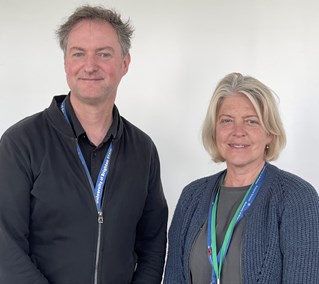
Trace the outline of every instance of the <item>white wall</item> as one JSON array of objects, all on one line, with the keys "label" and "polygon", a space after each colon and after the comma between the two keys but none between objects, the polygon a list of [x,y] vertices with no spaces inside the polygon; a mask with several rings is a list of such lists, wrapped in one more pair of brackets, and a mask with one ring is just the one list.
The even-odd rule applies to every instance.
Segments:
[{"label": "white wall", "polygon": [[[212,92],[219,80],[228,73],[236,71],[256,77],[271,87],[280,97],[280,109],[287,133],[288,144],[280,158],[275,164],[308,180],[319,190],[318,160],[319,154],[319,129],[317,120],[319,107],[319,82],[318,78],[319,54],[319,2],[314,0],[301,1],[293,0],[165,0],[158,1],[141,0],[112,0],[108,1],[87,1],[91,4],[103,4],[116,9],[126,18],[130,17],[136,30],[131,52],[132,60],[129,72],[123,80],[118,93],[117,101],[121,114],[148,133],[156,143],[161,158],[163,183],[170,210],[171,217],[182,188],[193,179],[214,173],[225,166],[212,163],[202,146],[200,136],[201,127]],[[13,123],[48,106],[53,95],[68,92],[63,69],[63,57],[53,32],[82,1],[0,0],[0,135]]]}]

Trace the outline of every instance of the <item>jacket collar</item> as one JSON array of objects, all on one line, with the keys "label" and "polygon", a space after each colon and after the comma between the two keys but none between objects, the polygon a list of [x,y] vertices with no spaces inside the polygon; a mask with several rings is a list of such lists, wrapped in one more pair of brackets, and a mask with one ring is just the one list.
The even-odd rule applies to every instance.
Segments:
[{"label": "jacket collar", "polygon": [[[74,132],[72,127],[70,127],[68,123],[65,119],[60,108],[61,104],[66,97],[67,99],[67,95],[57,95],[59,96],[54,96],[50,105],[44,112],[50,122],[53,126],[55,128],[64,135],[74,139],[76,136]],[[123,121],[115,104],[113,110],[113,121],[112,125],[110,129],[113,139],[118,140],[121,136],[123,132]]]}]

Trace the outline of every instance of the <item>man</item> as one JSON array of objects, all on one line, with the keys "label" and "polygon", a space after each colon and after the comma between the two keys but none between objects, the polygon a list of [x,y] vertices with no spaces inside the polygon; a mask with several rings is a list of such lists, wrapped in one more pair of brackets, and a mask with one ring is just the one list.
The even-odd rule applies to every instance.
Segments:
[{"label": "man", "polygon": [[0,149],[0,284],[104,284],[141,283],[149,284],[161,282],[166,248],[167,206],[161,185],[159,159],[155,146],[149,137],[122,117],[114,104],[119,83],[128,70],[130,62],[130,41],[133,31],[128,22],[123,22],[116,12],[99,7],[83,6],[75,11],[57,32],[64,55],[65,70],[70,92],[67,96],[56,96],[48,109],[23,120],[7,130],[1,138]]}]

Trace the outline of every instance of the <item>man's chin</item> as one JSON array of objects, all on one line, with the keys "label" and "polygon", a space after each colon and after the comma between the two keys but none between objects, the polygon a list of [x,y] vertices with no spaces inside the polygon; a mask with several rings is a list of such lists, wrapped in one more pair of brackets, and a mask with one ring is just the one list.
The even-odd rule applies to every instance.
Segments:
[{"label": "man's chin", "polygon": [[76,101],[87,104],[94,105],[98,104],[104,101],[107,97],[107,95],[105,94],[99,94],[90,92],[82,93],[71,92],[71,101]]}]

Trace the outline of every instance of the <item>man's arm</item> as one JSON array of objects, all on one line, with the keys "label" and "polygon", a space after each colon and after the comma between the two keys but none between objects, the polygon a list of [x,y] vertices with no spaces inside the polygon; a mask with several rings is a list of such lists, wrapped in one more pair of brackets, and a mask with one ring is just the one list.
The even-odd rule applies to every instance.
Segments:
[{"label": "man's arm", "polygon": [[16,145],[14,140],[4,134],[0,141],[0,179],[1,183],[0,188],[0,283],[46,284],[49,283],[37,268],[31,260],[30,255],[29,241],[30,203],[30,194],[34,177],[31,172],[31,160],[26,149],[25,145]]},{"label": "man's arm", "polygon": [[142,217],[138,224],[135,248],[137,256],[137,266],[132,283],[137,284],[159,284],[162,280],[163,269],[165,261],[167,236],[167,228],[168,210],[162,187],[160,175],[160,165],[157,152],[154,145],[153,157],[152,157],[149,181],[148,197],[147,197]]}]

